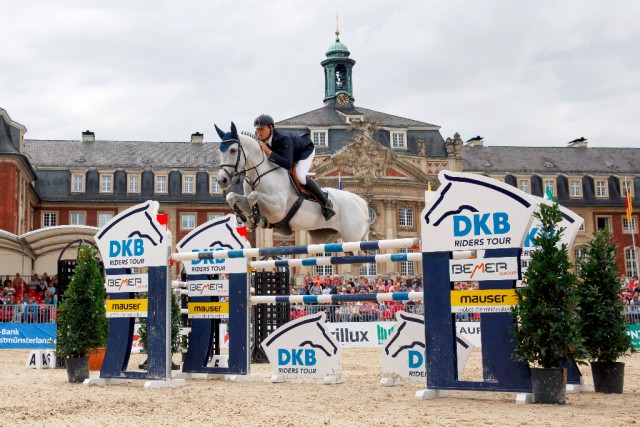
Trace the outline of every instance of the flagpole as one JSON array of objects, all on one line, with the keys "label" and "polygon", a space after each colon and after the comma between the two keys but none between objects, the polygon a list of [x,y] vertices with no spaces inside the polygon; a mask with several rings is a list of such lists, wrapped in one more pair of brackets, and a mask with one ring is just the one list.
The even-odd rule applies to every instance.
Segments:
[{"label": "flagpole", "polygon": [[632,202],[630,198],[629,186],[626,175],[625,178],[625,186],[627,191],[625,196],[628,204],[627,209],[629,211],[630,225],[632,238],[633,256],[633,263],[635,263],[635,269],[636,275],[640,275],[640,271],[638,269],[638,260],[635,241],[635,237],[636,227],[634,226],[633,217],[631,214],[632,210]]}]

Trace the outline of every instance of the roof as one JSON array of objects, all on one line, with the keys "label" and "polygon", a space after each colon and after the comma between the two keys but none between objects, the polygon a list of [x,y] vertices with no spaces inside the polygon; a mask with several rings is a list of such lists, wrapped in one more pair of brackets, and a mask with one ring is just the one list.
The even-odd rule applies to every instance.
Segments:
[{"label": "roof", "polygon": [[598,147],[584,148],[560,147],[520,147],[514,146],[468,147],[462,148],[463,170],[467,172],[504,173],[523,173],[544,175],[546,171],[550,174],[565,173],[610,175],[615,174],[636,174],[640,163],[640,148],[632,148]]},{"label": "roof", "polygon": [[143,168],[149,166],[159,166],[163,168],[212,168],[218,164],[214,161],[218,143],[166,142],[116,141],[104,141],[86,142],[75,140],[31,140],[25,139],[25,152],[29,154],[32,164],[37,168],[49,167],[62,168],[103,167],[126,168]]},{"label": "roof", "polygon": [[[347,125],[345,117],[336,110],[330,106],[325,106],[278,122],[277,121],[276,126],[312,126],[323,127]],[[354,107],[354,111],[348,111],[352,114],[361,114],[370,119],[374,120],[380,124],[380,126],[399,128],[420,127],[439,128],[439,126],[428,123],[392,115],[361,107]]]},{"label": "roof", "polygon": [[99,230],[97,227],[73,225],[61,225],[63,226],[48,227],[42,228],[24,234],[18,237],[37,256],[41,256],[48,253],[61,251],[74,242],[82,241],[94,243],[94,236]]}]

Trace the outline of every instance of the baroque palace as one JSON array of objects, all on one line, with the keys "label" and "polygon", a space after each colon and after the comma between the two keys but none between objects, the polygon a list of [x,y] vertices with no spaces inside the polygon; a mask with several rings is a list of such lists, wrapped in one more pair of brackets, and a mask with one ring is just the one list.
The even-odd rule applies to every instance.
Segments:
[{"label": "baroque palace", "polygon": [[[419,215],[425,204],[425,189],[438,187],[437,173],[442,170],[462,171],[483,174],[513,185],[530,194],[541,196],[549,189],[561,204],[581,215],[586,220],[570,252],[572,258],[579,256],[581,247],[596,229],[610,227],[619,246],[618,262],[621,274],[636,275],[632,237],[637,231],[635,214],[630,224],[626,218],[625,201],[626,187],[630,188],[635,204],[636,188],[640,188],[640,148],[592,148],[583,138],[562,146],[536,147],[506,146],[486,146],[480,136],[465,141],[457,134],[444,138],[437,125],[380,112],[357,105],[353,87],[355,61],[337,33],[321,64],[324,69],[325,90],[322,107],[277,122],[275,127],[292,132],[310,134],[316,146],[316,155],[313,171],[321,186],[341,188],[361,195],[370,205],[371,240],[420,236]],[[199,224],[231,212],[216,181],[218,166],[216,159],[217,142],[204,142],[204,135],[196,131],[187,142],[107,141],[96,138],[94,132],[84,131],[80,140],[25,140],[26,127],[11,119],[6,111],[0,108],[0,199],[2,203],[0,214],[0,274],[8,274],[56,271],[56,261],[75,258],[75,250],[67,252],[82,240],[91,241],[95,231],[122,210],[150,199],[157,200],[169,219],[168,226],[177,242]],[[359,275],[391,274],[413,275],[420,271],[417,262],[345,266],[305,267],[291,273],[299,281],[305,273]],[[258,230],[247,235],[254,247],[307,244],[305,232],[298,232],[286,237],[269,230]],[[179,274],[179,266],[174,266],[173,274]]]}]

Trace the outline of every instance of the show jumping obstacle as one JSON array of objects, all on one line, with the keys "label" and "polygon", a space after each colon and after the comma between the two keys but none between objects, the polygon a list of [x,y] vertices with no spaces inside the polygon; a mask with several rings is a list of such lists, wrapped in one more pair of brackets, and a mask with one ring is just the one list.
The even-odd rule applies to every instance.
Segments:
[{"label": "show jumping obstacle", "polygon": [[[127,349],[115,348],[121,355],[100,372],[101,378],[167,378],[161,386],[171,386],[169,325],[169,303],[170,281],[167,275],[169,259],[197,264],[199,268],[214,266],[219,274],[228,275],[229,357],[227,367],[206,367],[210,349],[203,340],[198,350],[201,360],[189,370],[183,365],[183,372],[200,372],[244,376],[249,374],[248,349],[248,311],[251,304],[295,302],[324,302],[371,298],[367,294],[319,296],[249,296],[247,268],[275,268],[286,266],[327,265],[354,262],[421,261],[423,281],[425,362],[427,389],[416,393],[416,397],[425,399],[446,395],[448,389],[531,393],[531,378],[527,366],[510,359],[513,352],[511,302],[505,303],[517,284],[511,271],[499,270],[498,266],[519,265],[524,240],[531,232],[531,218],[539,203],[534,198],[503,182],[479,175],[441,171],[439,175],[440,186],[436,192],[425,196],[425,207],[420,215],[420,253],[344,256],[268,261],[248,260],[257,257],[330,253],[361,250],[382,250],[413,247],[418,244],[417,238],[372,242],[357,242],[355,237],[351,243],[250,249],[238,239],[228,243],[221,235],[209,243],[187,249],[194,251],[169,254],[171,233],[162,233],[155,219],[158,210],[156,201],[153,210],[139,204],[119,214],[95,236],[105,265],[147,267],[149,271],[149,369],[147,373],[124,376]],[[456,363],[455,312],[479,311],[482,325],[481,343],[483,364],[483,381],[461,381]],[[479,294],[469,295],[464,291],[452,292],[451,281],[477,280]],[[409,293],[400,296],[378,294],[374,298],[419,298]],[[568,372],[568,383],[575,382],[580,373],[575,369]],[[459,255],[464,251],[476,251],[483,254],[480,258]],[[133,329],[119,328],[118,333],[130,339]],[[501,298],[473,299],[479,295],[493,295]],[[124,341],[111,340],[112,322],[108,347]],[[190,344],[198,342],[199,337],[192,333]],[[133,215],[137,215],[131,226],[125,227]],[[304,317],[292,322],[304,323]],[[133,322],[122,325],[132,327]]]}]

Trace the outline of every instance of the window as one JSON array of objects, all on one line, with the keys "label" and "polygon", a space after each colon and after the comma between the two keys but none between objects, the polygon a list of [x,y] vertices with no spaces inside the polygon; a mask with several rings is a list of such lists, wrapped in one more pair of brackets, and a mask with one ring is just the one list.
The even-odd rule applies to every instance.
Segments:
[{"label": "window", "polygon": [[158,193],[167,193],[167,175],[156,175],[155,178],[155,192]]},{"label": "window", "polygon": [[545,181],[544,179],[544,186],[545,194],[547,193],[547,189],[549,189],[554,196],[557,196],[555,190],[555,180],[550,179],[546,179]]},{"label": "window", "polygon": [[636,228],[636,217],[634,216],[631,217],[631,222],[628,221],[626,215],[622,217],[623,231],[625,233],[635,233],[637,229]]},{"label": "window", "polygon": [[[376,262],[371,262],[373,263],[367,263],[362,265],[359,270],[359,275],[362,276],[376,276],[377,274],[377,266]],[[376,255],[378,254],[378,250],[373,250],[366,252],[370,255]]]},{"label": "window", "polygon": [[140,193],[140,175],[128,175],[127,180],[128,178],[128,193]]},{"label": "window", "polygon": [[399,225],[402,226],[409,227],[413,227],[414,223],[413,222],[413,208],[399,208]]},{"label": "window", "polygon": [[625,250],[625,261],[626,273],[627,277],[632,277],[638,275],[638,265],[637,248],[627,247]]},{"label": "window", "polygon": [[596,197],[602,198],[607,197],[607,182],[604,180],[596,180],[595,183],[595,192]]},{"label": "window", "polygon": [[191,194],[195,193],[195,176],[183,176],[183,193],[187,194]]},{"label": "window", "polygon": [[328,146],[328,142],[327,131],[312,131],[312,139],[315,146]]},{"label": "window", "polygon": [[[317,274],[319,274],[321,278],[322,278],[327,275],[333,275],[333,265],[317,265],[315,269]],[[330,257],[334,255],[330,253],[325,253],[321,255],[316,255],[319,257]]]},{"label": "window", "polygon": [[85,191],[84,188],[84,174],[73,174],[72,177],[72,190],[70,191],[77,193],[81,193]]},{"label": "window", "polygon": [[100,192],[103,193],[109,193],[113,192],[113,175],[111,174],[101,174],[100,177]]},{"label": "window", "polygon": [[220,214],[210,213],[208,216],[208,221],[210,221],[218,219],[223,217],[224,216]]},{"label": "window", "polygon": [[585,230],[585,226],[586,220],[585,222],[583,217],[583,221],[580,226],[578,230],[580,232],[584,232]]},{"label": "window", "polygon": [[610,230],[611,230],[610,221],[610,217],[596,217],[596,222],[597,230],[600,230],[606,228]]},{"label": "window", "polygon": [[[403,276],[414,276],[415,274],[415,262],[413,261],[407,261],[403,262],[400,262],[400,274]],[[410,253],[415,252],[411,249],[407,248],[401,248],[400,251],[402,253]]]},{"label": "window", "polygon": [[42,223],[43,227],[49,227],[56,226],[57,224],[57,213],[51,212],[45,212],[44,214],[43,212]]},{"label": "window", "polygon": [[186,214],[181,214],[181,229],[194,229],[196,226],[196,215],[192,213],[184,213]]},{"label": "window", "polygon": [[582,185],[580,180],[571,180],[570,183],[570,197],[580,197],[582,196],[581,191],[582,193]]},{"label": "window", "polygon": [[391,144],[392,148],[406,148],[406,132],[391,132]]},{"label": "window", "polygon": [[578,246],[574,247],[574,261],[575,273],[578,274],[580,273],[580,265],[579,265],[582,259],[583,255],[583,250],[582,246]]},{"label": "window", "polygon": [[70,225],[85,225],[85,212],[70,212]]},{"label": "window", "polygon": [[376,221],[377,217],[377,214],[374,208],[370,207],[369,207],[368,211],[369,215],[369,220],[370,224],[372,224]]},{"label": "window", "polygon": [[518,179],[518,187],[521,191],[525,193],[530,194],[529,184],[529,180],[527,179]]},{"label": "window", "polygon": [[217,181],[217,175],[211,175],[210,178],[210,193],[213,194],[221,194],[222,190],[218,182]]},{"label": "window", "polygon": [[111,213],[98,213],[97,217],[98,221],[97,226],[100,228],[104,227],[113,217],[114,215]]}]

